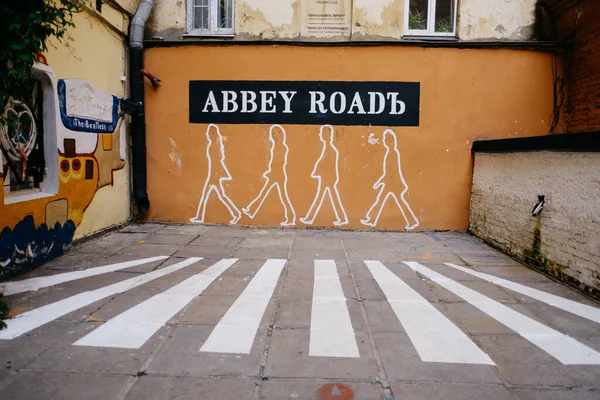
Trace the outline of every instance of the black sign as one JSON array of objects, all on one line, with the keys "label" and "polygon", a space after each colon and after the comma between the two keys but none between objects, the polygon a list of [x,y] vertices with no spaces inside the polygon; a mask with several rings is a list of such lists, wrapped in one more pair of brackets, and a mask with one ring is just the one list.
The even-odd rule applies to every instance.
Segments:
[{"label": "black sign", "polygon": [[420,82],[348,82],[312,81],[190,81],[189,103],[190,111],[189,123],[262,124],[344,125],[405,126],[419,126]]}]

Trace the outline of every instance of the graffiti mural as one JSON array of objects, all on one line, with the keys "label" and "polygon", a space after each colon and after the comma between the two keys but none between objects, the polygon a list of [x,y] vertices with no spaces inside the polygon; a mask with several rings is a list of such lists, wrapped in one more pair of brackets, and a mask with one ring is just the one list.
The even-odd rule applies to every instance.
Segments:
[{"label": "graffiti mural", "polygon": [[[95,88],[90,82],[80,79],[66,79],[57,81],[53,69],[43,64],[34,64],[34,73],[39,79],[43,96],[43,118],[36,120],[38,134],[33,147],[42,149],[45,163],[41,178],[37,185],[26,188],[14,183],[20,178],[15,174],[16,166],[27,163],[28,155],[25,151],[19,152],[21,160],[8,159],[2,155],[0,165],[0,181],[4,184],[0,194],[0,213],[2,220],[0,227],[0,279],[20,273],[62,254],[71,243],[77,227],[82,222],[85,211],[92,201],[98,189],[113,184],[113,172],[125,167],[124,136],[126,132],[124,117],[118,114],[119,102],[116,97]],[[7,130],[3,131],[2,154],[20,147],[18,129],[13,131]]]}]

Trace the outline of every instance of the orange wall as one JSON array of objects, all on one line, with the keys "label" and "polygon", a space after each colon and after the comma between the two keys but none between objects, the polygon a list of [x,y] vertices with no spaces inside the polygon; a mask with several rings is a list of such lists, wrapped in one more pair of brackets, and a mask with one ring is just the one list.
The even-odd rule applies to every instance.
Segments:
[{"label": "orange wall", "polygon": [[[463,230],[468,228],[470,187],[472,174],[471,144],[474,140],[544,134],[547,130],[552,110],[552,59],[550,54],[523,50],[443,49],[387,46],[373,47],[229,46],[190,46],[148,49],[145,54],[145,67],[163,81],[156,92],[147,86],[146,97],[148,191],[151,203],[147,220],[187,222],[195,215],[207,175],[207,125],[188,123],[189,80],[264,80],[401,81],[421,83],[420,127],[391,127],[398,139],[402,173],[409,189],[403,197],[419,220],[418,230]],[[335,144],[340,153],[338,190],[349,221],[347,228],[365,228],[361,221],[375,200],[377,193],[373,186],[381,176],[385,149],[382,136],[386,127],[335,126]],[[254,199],[264,184],[270,150],[269,125],[220,125],[228,170],[233,178],[224,185],[226,193],[240,211]],[[323,147],[318,137],[320,125],[284,125],[290,150],[287,168],[289,195],[297,216],[296,226],[306,226],[298,219],[307,213],[317,190],[317,180],[310,175]],[[283,219],[283,206],[274,190],[254,218],[242,217],[237,225],[279,226]],[[391,197],[378,220],[377,229],[403,229],[408,225]],[[213,193],[207,207],[204,223],[229,223],[231,215]],[[313,226],[332,226],[334,215],[330,202],[326,198]],[[370,133],[379,143],[369,143]]]}]

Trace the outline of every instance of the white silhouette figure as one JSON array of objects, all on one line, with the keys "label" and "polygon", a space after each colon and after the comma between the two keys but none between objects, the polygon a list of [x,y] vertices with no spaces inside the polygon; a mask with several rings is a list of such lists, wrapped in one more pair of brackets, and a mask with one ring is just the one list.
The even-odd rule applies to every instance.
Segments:
[{"label": "white silhouette figure", "polygon": [[321,154],[315,164],[311,177],[318,180],[318,188],[313,202],[306,216],[300,219],[304,224],[311,225],[319,212],[324,201],[326,195],[328,195],[332,205],[336,220],[332,223],[336,226],[340,226],[348,224],[348,220],[345,209],[344,209],[337,186],[339,182],[339,152],[334,143],[334,128],[330,125],[325,125],[320,128],[319,137],[323,145]]},{"label": "white silhouette figure", "polygon": [[208,142],[206,152],[208,163],[208,170],[206,179],[198,206],[197,212],[195,217],[189,220],[193,223],[204,223],[207,204],[211,193],[214,191],[218,198],[226,207],[232,217],[230,224],[236,224],[241,217],[241,212],[226,194],[224,189],[223,182],[233,180],[225,164],[225,155],[223,139],[218,126],[210,123],[206,131],[206,135]]},{"label": "white silhouette figure", "polygon": [[[287,190],[288,175],[287,174],[287,166],[289,150],[286,141],[286,130],[280,125],[274,125],[270,128],[269,137],[272,144],[270,151],[270,159],[268,165],[268,170],[262,175],[266,180],[261,190],[254,200],[246,207],[241,210],[251,219],[254,218],[262,206],[272,189],[276,188],[278,192],[279,198],[284,208],[285,221],[280,223],[281,226],[291,226],[296,224],[296,215]],[[257,202],[257,206],[253,207]]]},{"label": "white silhouette figure", "polygon": [[[377,224],[388,198],[392,197],[399,208],[406,222],[405,230],[411,230],[418,226],[419,222],[408,203],[404,197],[409,188],[405,181],[401,171],[400,152],[399,153],[396,134],[390,129],[384,130],[383,141],[386,152],[383,159],[383,172],[381,176],[373,186],[373,189],[379,190],[375,201],[367,213],[365,218],[360,221],[365,225],[375,227]],[[371,221],[372,212],[379,206],[375,219]]]}]

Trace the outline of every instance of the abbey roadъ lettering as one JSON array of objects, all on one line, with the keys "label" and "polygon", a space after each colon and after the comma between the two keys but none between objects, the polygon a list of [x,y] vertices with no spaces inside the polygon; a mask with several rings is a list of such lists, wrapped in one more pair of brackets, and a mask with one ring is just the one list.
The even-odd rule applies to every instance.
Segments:
[{"label": "abbey road\u044a lettering", "polygon": [[307,81],[190,81],[190,123],[263,124],[310,124],[397,126],[419,126],[420,82],[353,82]]}]

